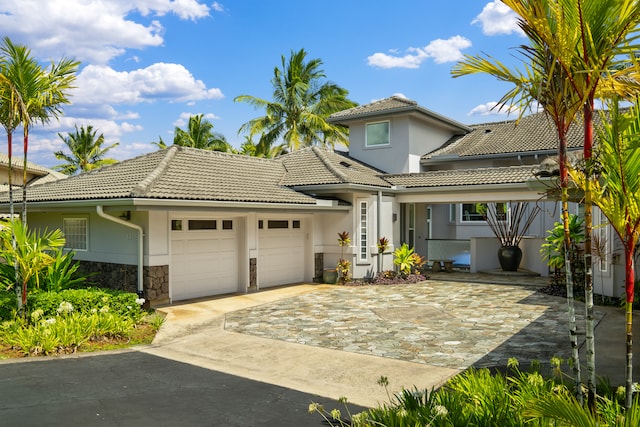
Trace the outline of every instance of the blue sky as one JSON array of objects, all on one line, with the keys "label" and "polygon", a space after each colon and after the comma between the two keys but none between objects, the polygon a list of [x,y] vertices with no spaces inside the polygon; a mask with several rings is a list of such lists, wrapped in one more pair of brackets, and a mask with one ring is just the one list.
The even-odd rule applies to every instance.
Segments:
[{"label": "blue sky", "polygon": [[[273,71],[290,52],[305,48],[309,59],[321,58],[327,78],[348,90],[350,99],[361,104],[398,94],[414,100],[424,107],[467,124],[503,120],[507,117],[487,111],[511,87],[488,76],[470,76],[452,79],[450,69],[463,54],[487,53],[508,63],[515,63],[513,48],[526,42],[517,28],[515,18],[499,0],[451,0],[444,2],[417,0],[397,0],[393,2],[349,0],[302,1],[298,0],[221,0],[217,2],[194,0],[3,0],[0,4],[0,35],[10,37],[13,42],[27,45],[43,64],[69,56],[81,61],[76,87],[71,94],[72,104],[64,107],[64,115],[57,121],[35,128],[30,139],[29,159],[46,166],[58,165],[53,152],[64,148],[58,133],[65,135],[77,126],[91,125],[105,136],[107,143],[121,142],[110,154],[120,160],[156,150],[151,143],[160,137],[171,143],[175,126],[184,127],[189,115],[204,114],[233,145],[238,147],[245,137],[237,133],[242,124],[264,113],[246,104],[233,102],[236,95],[247,94],[271,100]],[[22,148],[20,135],[14,153],[20,155]],[[0,151],[6,152],[6,145],[0,144]]]}]

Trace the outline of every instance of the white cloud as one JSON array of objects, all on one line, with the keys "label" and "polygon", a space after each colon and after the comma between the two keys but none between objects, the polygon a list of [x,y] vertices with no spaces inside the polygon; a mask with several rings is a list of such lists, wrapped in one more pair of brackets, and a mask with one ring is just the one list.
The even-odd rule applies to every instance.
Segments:
[{"label": "white cloud", "polygon": [[[201,113],[182,112],[177,120],[173,122],[173,125],[181,128],[187,125],[188,121],[190,117]],[[208,113],[204,114],[204,119],[211,121],[216,120],[221,118],[212,113]]]},{"label": "white cloud", "polygon": [[[480,116],[499,115],[503,116],[518,115],[520,112],[520,108],[516,105],[506,106],[500,107],[499,102],[491,101],[484,104],[481,104],[473,108],[467,115],[470,116]],[[530,109],[532,112],[536,112],[537,108],[537,103],[534,103]]]},{"label": "white cloud", "polygon": [[223,12],[225,11],[225,7],[221,4],[216,1],[214,1],[211,6],[217,12]]},{"label": "white cloud", "polygon": [[494,0],[494,1],[487,3],[480,14],[472,21],[472,25],[477,23],[481,24],[483,32],[486,35],[512,34],[512,33],[524,35],[522,31],[518,26],[517,15],[513,10],[499,0]]},{"label": "white cloud", "polygon": [[118,104],[133,104],[143,102],[152,102],[156,100],[166,100],[172,102],[184,102],[208,99],[221,99],[225,97],[219,88],[207,88],[204,82],[196,79],[185,67],[179,64],[163,63],[157,63],[148,67],[126,72],[117,71],[107,66],[101,65],[89,65],[80,72],[77,78],[77,87],[73,93],[72,103],[82,105]]},{"label": "white cloud", "polygon": [[415,48],[411,47],[407,49],[407,54],[399,57],[395,51],[390,51],[391,54],[381,53],[376,53],[368,57],[368,65],[381,68],[406,68],[413,69],[418,68],[427,58],[431,58],[438,64],[457,61],[463,58],[462,50],[470,47],[472,42],[467,39],[458,35],[445,40],[443,39],[437,39],[431,42],[427,46],[420,48]]},{"label": "white cloud", "polygon": [[144,24],[133,20],[128,17],[136,11],[144,15],[162,16],[170,12],[183,19],[195,20],[209,16],[209,7],[198,0],[116,0],[102,1],[80,0],[3,0],[0,4],[0,26],[4,34],[29,46],[37,57],[46,58],[64,56],[73,57],[84,62],[105,63],[122,54],[128,49],[141,49],[160,46],[163,42],[164,27],[156,19]]}]

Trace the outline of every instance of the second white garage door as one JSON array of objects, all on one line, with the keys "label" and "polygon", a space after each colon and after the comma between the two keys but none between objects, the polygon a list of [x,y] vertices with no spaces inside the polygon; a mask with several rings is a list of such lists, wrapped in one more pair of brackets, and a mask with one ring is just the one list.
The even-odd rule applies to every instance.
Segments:
[{"label": "second white garage door", "polygon": [[234,292],[238,291],[238,246],[236,224],[234,220],[198,219],[173,219],[171,223],[171,253],[170,276],[171,295],[173,301]]},{"label": "second white garage door", "polygon": [[258,221],[259,245],[258,268],[258,282],[260,288],[300,282],[305,281],[305,235],[302,225],[302,221],[295,219],[265,219]]}]

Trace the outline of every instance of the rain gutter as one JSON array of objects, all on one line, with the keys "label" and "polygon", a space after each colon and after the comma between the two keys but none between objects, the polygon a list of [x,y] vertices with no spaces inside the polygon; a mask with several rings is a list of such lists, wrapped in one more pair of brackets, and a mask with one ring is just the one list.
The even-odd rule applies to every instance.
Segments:
[{"label": "rain gutter", "polygon": [[143,238],[144,236],[142,227],[136,224],[131,223],[117,217],[115,217],[105,213],[102,205],[96,205],[96,211],[97,215],[107,220],[124,226],[136,230],[138,233],[138,254],[137,267],[138,271],[137,278],[137,294],[141,299],[143,296]]}]

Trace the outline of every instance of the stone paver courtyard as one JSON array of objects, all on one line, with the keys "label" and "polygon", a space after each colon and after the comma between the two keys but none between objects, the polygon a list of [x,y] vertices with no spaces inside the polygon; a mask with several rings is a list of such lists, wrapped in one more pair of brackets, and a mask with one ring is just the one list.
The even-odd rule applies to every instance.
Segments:
[{"label": "stone paver courtyard", "polygon": [[[336,287],[225,314],[225,330],[245,334],[313,346],[458,369],[469,367],[504,367],[510,357],[515,357],[523,364],[536,359],[545,365],[553,355],[568,359],[569,353],[566,300],[536,292],[536,287],[504,284],[482,284],[429,280],[421,284],[390,286]],[[582,325],[582,315],[577,313],[578,325]],[[604,315],[596,311],[596,322]]]}]

